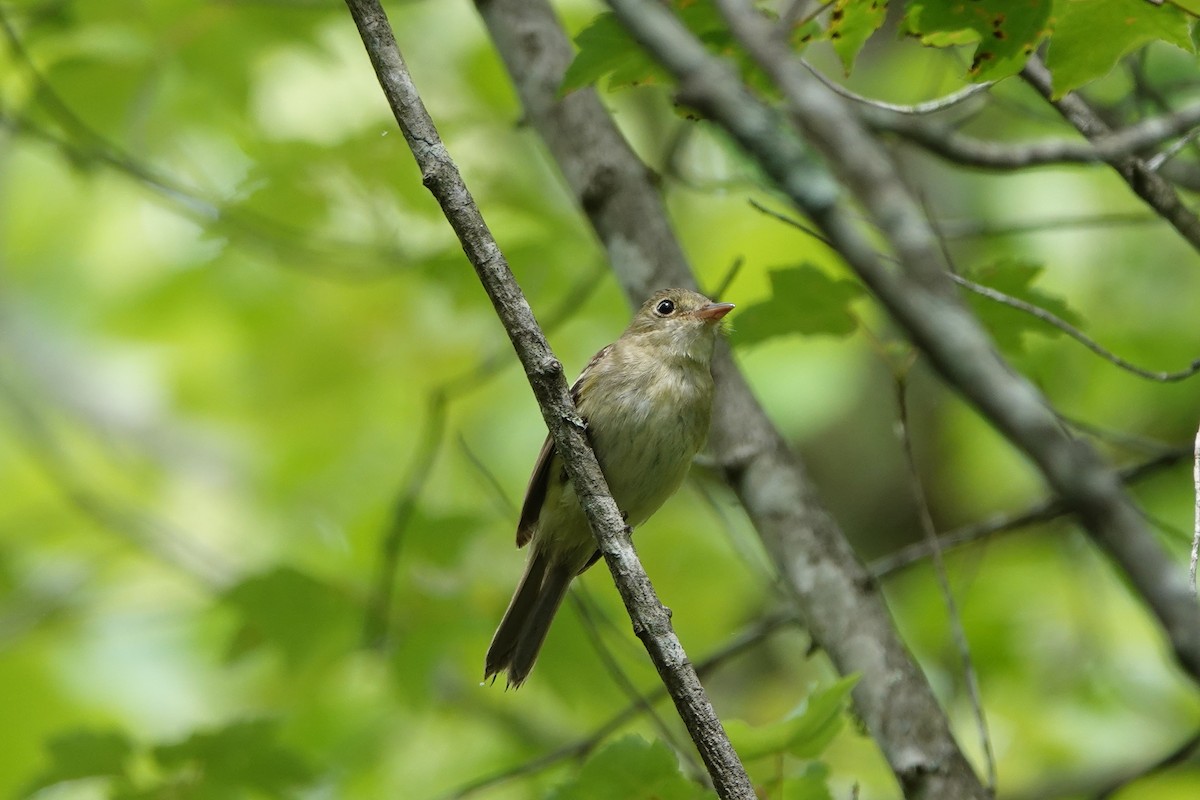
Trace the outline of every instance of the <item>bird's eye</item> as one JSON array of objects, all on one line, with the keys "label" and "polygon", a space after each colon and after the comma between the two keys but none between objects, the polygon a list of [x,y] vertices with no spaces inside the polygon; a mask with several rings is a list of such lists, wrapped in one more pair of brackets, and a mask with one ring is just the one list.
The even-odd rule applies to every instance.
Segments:
[{"label": "bird's eye", "polygon": [[660,316],[668,316],[675,311],[675,303],[669,299],[664,299],[658,303],[655,309]]}]

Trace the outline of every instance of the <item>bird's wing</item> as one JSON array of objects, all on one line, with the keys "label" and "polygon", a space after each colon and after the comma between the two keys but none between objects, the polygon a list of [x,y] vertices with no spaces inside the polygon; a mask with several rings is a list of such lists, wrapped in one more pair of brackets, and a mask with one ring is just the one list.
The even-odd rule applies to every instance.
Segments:
[{"label": "bird's wing", "polygon": [[[554,472],[554,466],[559,463],[551,437],[547,436],[538,455],[526,492],[518,524],[516,541],[518,547],[522,547],[531,540]],[[581,387],[595,364],[608,353],[613,345],[609,345],[599,351],[589,362],[571,388],[572,399],[578,408]],[[557,479],[566,482],[565,472],[560,474]]]}]

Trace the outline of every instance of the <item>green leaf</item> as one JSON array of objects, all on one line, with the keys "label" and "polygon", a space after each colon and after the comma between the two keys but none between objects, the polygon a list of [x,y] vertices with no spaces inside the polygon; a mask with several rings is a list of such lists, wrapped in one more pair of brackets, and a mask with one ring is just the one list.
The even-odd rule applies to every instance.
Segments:
[{"label": "green leaf", "polygon": [[826,35],[842,62],[847,76],[852,70],[853,64],[862,47],[872,34],[881,27],[887,17],[887,0],[835,0]]},{"label": "green leaf", "polygon": [[604,12],[598,16],[574,38],[578,52],[566,71],[559,91],[563,95],[592,84],[611,74],[610,87],[642,83],[658,83],[667,76],[626,32],[612,12]]},{"label": "green leaf", "polygon": [[[560,90],[561,95],[592,84],[607,76],[609,89],[642,84],[670,83],[670,74],[658,65],[625,30],[612,12],[604,12],[598,16],[574,38],[578,53],[566,71]],[[695,2],[675,1],[680,18],[692,33],[703,39],[715,49],[720,51],[732,47],[732,40],[712,0],[699,0]]]},{"label": "green leaf", "polygon": [[124,734],[114,731],[100,732],[80,729],[59,734],[47,741],[46,748],[50,757],[50,765],[29,784],[22,796],[62,782],[88,778],[109,777],[118,777],[125,774],[126,764],[133,751],[133,746]]},{"label": "green leaf", "polygon": [[299,755],[278,743],[278,723],[273,720],[239,721],[218,730],[195,733],[179,743],[154,747],[153,754],[158,763],[167,770],[199,776],[209,791],[195,794],[199,796],[229,796],[229,789],[256,789],[270,796],[281,796],[283,792],[311,781],[315,774]]},{"label": "green leaf", "polygon": [[224,593],[222,602],[236,609],[243,623],[230,647],[230,658],[236,658],[261,646],[271,646],[281,651],[286,663],[294,667],[302,665],[319,652],[333,649],[342,650],[352,642],[359,620],[358,607],[340,590],[290,567],[279,567],[272,571],[243,580]]},{"label": "green leaf", "polygon": [[857,283],[849,280],[832,278],[815,266],[803,264],[799,266],[771,270],[772,295],[769,300],[749,307],[737,317],[734,329],[734,342],[739,345],[749,345],[777,336],[790,334],[847,336],[858,328],[858,318],[850,309],[850,303],[863,294],[863,288]]},{"label": "green leaf", "polygon": [[[1043,270],[1042,265],[1016,260],[1004,260],[977,270],[970,276],[974,281],[997,291],[1048,311],[1071,325],[1078,326],[1082,320],[1063,300],[1034,287],[1034,283]],[[1060,329],[1028,313],[972,292],[966,294],[968,303],[991,333],[1001,349],[1012,352],[1022,352],[1024,348],[1023,336],[1029,332],[1055,337],[1063,333]]]},{"label": "green leaf", "polygon": [[801,758],[815,758],[823,752],[843,725],[843,706],[858,678],[855,674],[841,678],[826,688],[813,692],[791,716],[777,723],[755,727],[741,720],[732,720],[725,725],[732,744],[744,761],[785,753]]},{"label": "green leaf", "polygon": [[1195,52],[1191,37],[1191,24],[1187,12],[1173,4],[1155,5],[1145,0],[1055,0],[1055,30],[1050,42],[1046,65],[1051,70],[1054,95],[1060,97],[1070,91],[1107,74],[1123,56],[1152,41],[1162,40],[1188,51]]},{"label": "green leaf", "polygon": [[[638,85],[668,84],[674,81],[668,72],[657,64],[625,30],[611,11],[599,15],[574,38],[578,52],[566,71],[559,92],[563,95],[606,78],[609,90]],[[772,85],[737,43],[727,27],[713,0],[672,0],[676,13],[685,26],[705,44],[710,51],[735,62],[744,79],[756,89],[774,91]],[[821,32],[815,20],[793,28],[789,37],[793,47],[800,50]],[[770,10],[758,9],[775,22],[778,18]]]},{"label": "green leaf", "polygon": [[977,44],[968,73],[972,80],[996,80],[1019,72],[1040,41],[1047,35],[1051,12],[1051,0],[1027,0],[1017,3],[1006,0],[915,0],[908,6],[904,23],[906,32],[919,37],[923,44],[938,47]]},{"label": "green leaf", "polygon": [[551,800],[708,800],[716,796],[690,781],[681,774],[675,757],[667,746],[660,741],[648,742],[640,737],[631,735],[610,744],[591,757],[575,777],[558,787],[548,795]]},{"label": "green leaf", "polygon": [[783,783],[779,796],[792,800],[833,800],[828,784],[829,767],[822,762],[814,762],[807,765],[800,774],[786,778]]}]

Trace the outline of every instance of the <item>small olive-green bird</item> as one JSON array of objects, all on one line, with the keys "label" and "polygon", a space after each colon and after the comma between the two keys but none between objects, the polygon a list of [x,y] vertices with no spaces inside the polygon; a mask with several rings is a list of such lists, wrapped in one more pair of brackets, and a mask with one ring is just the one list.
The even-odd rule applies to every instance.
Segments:
[{"label": "small olive-green bird", "polygon": [[[572,387],[572,397],[587,426],[588,436],[616,503],[631,529],[648,519],[683,482],[691,462],[707,438],[713,393],[710,365],[722,318],[735,306],[716,302],[686,288],[657,291],[640,309],[619,339],[596,354]],[[601,557],[583,511],[550,438],[545,439],[528,486],[517,529],[517,547],[531,543],[526,569],[486,654],[485,678],[507,671],[508,686],[520,686],[528,676],[572,579]]]}]

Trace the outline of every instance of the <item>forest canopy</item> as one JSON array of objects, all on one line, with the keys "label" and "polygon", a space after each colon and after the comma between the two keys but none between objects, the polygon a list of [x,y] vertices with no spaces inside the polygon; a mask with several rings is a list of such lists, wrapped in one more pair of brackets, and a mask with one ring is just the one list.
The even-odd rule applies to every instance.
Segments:
[{"label": "forest canopy", "polygon": [[[968,798],[1194,798],[1200,783],[1200,616],[1186,582],[1196,503],[1191,463],[1198,422],[1200,83],[1194,0],[836,0],[832,2],[416,0],[383,6],[419,96],[570,382],[654,288],[688,284],[736,305],[718,362],[713,434],[683,487],[633,538],[638,554],[758,796],[769,798],[932,797],[960,785]],[[715,790],[601,562],[577,581],[521,691],[481,683],[484,652],[525,560],[513,541],[522,496],[547,429],[512,344],[399,128],[347,5],[325,0],[0,0],[0,754],[0,796],[50,798],[703,798]]]}]

